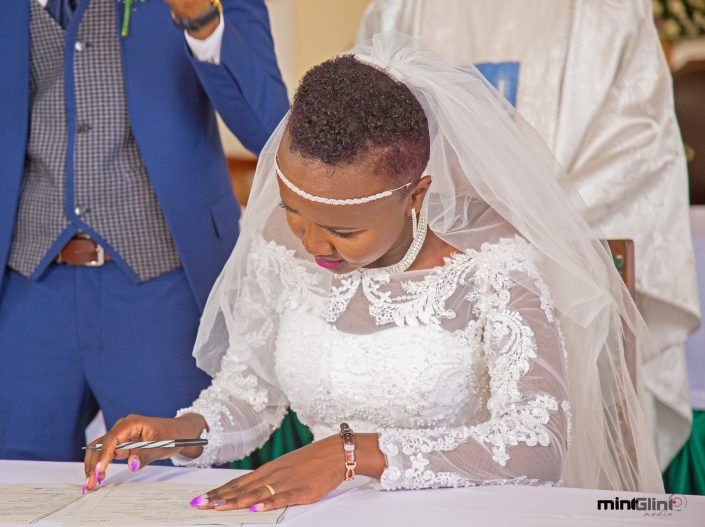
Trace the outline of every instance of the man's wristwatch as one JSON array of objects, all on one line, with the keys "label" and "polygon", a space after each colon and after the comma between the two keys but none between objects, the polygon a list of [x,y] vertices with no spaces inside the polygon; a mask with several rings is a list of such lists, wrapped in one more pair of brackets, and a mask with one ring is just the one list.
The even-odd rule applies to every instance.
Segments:
[{"label": "man's wristwatch", "polygon": [[190,31],[197,31],[221,15],[222,7],[220,0],[211,0],[211,5],[208,11],[202,15],[196,18],[176,17],[172,11],[172,20],[175,26],[183,30]]}]

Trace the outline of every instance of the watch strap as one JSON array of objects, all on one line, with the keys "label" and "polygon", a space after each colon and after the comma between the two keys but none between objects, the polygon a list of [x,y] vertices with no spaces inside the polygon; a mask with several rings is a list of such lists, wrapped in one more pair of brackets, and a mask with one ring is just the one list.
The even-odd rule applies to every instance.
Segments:
[{"label": "watch strap", "polygon": [[195,31],[200,29],[222,14],[222,6],[219,0],[212,0],[210,8],[202,15],[196,18],[176,17],[172,11],[172,21],[176,27],[183,30],[190,31]]}]

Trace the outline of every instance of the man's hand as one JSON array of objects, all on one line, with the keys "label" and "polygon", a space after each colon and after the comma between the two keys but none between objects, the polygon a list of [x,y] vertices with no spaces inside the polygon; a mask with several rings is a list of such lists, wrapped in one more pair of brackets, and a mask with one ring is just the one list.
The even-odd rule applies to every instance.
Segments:
[{"label": "man's hand", "polygon": [[[164,0],[170,7],[175,16],[192,19],[198,18],[206,13],[211,7],[211,0]],[[219,18],[216,18],[198,30],[193,32],[189,31],[189,34],[195,38],[203,40],[210,36],[217,27],[219,23]]]}]

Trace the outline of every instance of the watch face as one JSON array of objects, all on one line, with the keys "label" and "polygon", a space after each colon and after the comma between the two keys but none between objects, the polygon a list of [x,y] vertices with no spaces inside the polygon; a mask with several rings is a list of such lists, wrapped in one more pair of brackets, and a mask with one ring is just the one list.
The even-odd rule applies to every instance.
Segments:
[{"label": "watch face", "polygon": [[355,448],[356,447],[352,444],[345,444],[344,446],[344,450],[347,451],[353,451]]}]

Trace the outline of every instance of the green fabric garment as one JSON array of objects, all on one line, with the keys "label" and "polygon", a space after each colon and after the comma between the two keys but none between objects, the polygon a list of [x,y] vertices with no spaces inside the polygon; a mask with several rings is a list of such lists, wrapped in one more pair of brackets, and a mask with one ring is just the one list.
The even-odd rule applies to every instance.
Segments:
[{"label": "green fabric garment", "polygon": [[229,463],[227,467],[238,469],[255,469],[264,464],[280,456],[312,442],[313,436],[309,429],[298,420],[296,413],[289,409],[278,429],[277,428],[264,445],[243,459]]},{"label": "green fabric garment", "polygon": [[686,443],[667,468],[663,474],[664,484],[667,493],[676,494],[686,494],[705,495],[705,411],[694,410],[691,435]]}]

